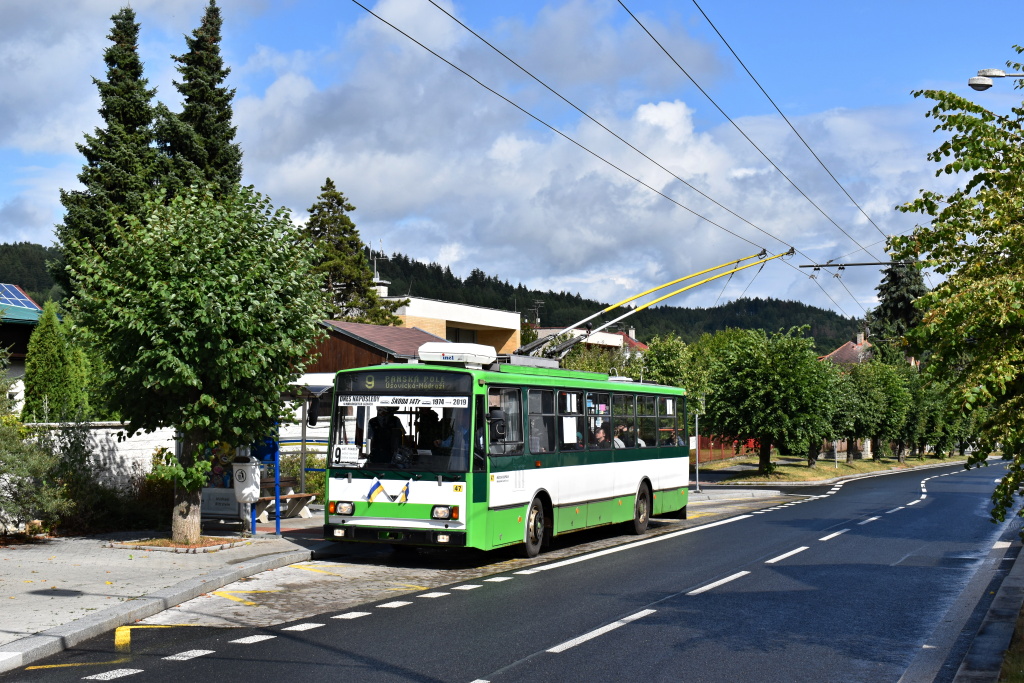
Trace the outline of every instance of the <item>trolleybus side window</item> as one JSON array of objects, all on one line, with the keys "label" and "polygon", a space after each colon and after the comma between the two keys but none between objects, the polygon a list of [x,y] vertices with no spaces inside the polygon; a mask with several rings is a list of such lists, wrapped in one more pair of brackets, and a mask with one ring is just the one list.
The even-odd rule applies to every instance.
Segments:
[{"label": "trolleybus side window", "polygon": [[629,394],[614,394],[612,403],[613,413],[613,444],[618,448],[631,448],[636,446],[634,395]]},{"label": "trolleybus side window", "polygon": [[487,452],[492,455],[517,455],[523,453],[523,417],[521,403],[521,392],[519,388],[497,387],[489,388],[488,397],[488,411],[500,410],[503,415],[505,431],[503,438],[491,434]]},{"label": "trolleybus side window", "polygon": [[573,450],[582,450],[584,446],[584,440],[583,391],[558,391],[559,436],[560,449],[564,451]]},{"label": "trolleybus side window", "polygon": [[642,447],[652,447],[658,445],[657,430],[656,405],[657,398],[653,396],[639,395],[637,398],[638,445]]},{"label": "trolleybus side window", "polygon": [[610,416],[611,410],[609,393],[587,392],[587,406],[588,448],[593,449],[602,449],[611,448],[611,429]]},{"label": "trolleybus side window", "polygon": [[556,440],[555,421],[554,391],[549,389],[529,389],[528,394],[530,452],[534,454],[549,453],[554,452]]},{"label": "trolleybus side window", "polygon": [[675,408],[676,400],[674,397],[658,397],[659,443],[662,445],[677,445],[679,438],[676,432],[676,412]]}]

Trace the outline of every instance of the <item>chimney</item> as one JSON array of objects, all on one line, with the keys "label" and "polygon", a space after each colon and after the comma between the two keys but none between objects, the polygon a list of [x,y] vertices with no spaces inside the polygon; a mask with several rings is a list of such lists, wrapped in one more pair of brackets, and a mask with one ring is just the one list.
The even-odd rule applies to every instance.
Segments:
[{"label": "chimney", "polygon": [[861,347],[864,343],[864,334],[865,333],[861,332],[857,334],[856,345]]},{"label": "chimney", "polygon": [[631,326],[628,331],[628,336],[633,339],[637,338],[636,337],[636,333],[635,328]]}]

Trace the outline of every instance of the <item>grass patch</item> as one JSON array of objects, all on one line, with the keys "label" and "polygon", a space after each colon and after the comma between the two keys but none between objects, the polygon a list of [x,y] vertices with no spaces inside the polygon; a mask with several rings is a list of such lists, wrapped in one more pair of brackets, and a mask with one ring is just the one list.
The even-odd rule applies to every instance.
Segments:
[{"label": "grass patch", "polygon": [[165,537],[126,542],[127,541],[119,541],[117,545],[128,546],[163,547],[188,549],[195,548],[202,548],[240,542],[244,539],[237,537],[217,537],[201,536],[199,542],[195,544],[176,543],[172,539]]},{"label": "grass patch", "polygon": [[[754,482],[767,483],[804,482],[826,480],[846,476],[893,470],[911,469],[927,465],[948,464],[953,458],[939,458],[931,457],[907,459],[906,463],[901,464],[894,458],[856,460],[848,464],[842,456],[837,465],[835,461],[830,459],[819,459],[815,467],[808,467],[806,458],[794,456],[776,456],[771,460],[775,469],[773,473],[768,475],[760,474],[754,469],[729,473],[733,475],[719,483],[725,484]],[[701,465],[702,470],[718,470],[739,465],[744,465],[756,468],[759,458],[755,455],[744,455],[736,458]]]},{"label": "grass patch", "polygon": [[1024,610],[1018,616],[1011,643],[1005,654],[998,681],[1008,683],[1024,683]]}]

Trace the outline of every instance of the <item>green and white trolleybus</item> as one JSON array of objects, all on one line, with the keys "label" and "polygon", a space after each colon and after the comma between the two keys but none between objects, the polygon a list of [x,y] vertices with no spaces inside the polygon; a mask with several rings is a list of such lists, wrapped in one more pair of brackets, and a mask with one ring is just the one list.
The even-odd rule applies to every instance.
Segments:
[{"label": "green and white trolleybus", "polygon": [[534,557],[553,536],[602,525],[626,522],[637,535],[646,532],[650,515],[686,515],[689,453],[684,390],[595,373],[559,369],[554,360],[517,356],[498,357],[492,347],[438,342],[421,346],[418,361],[337,372],[334,390],[325,511],[325,538],[335,541],[385,543],[400,546],[451,546],[490,549],[523,543],[526,556]]}]

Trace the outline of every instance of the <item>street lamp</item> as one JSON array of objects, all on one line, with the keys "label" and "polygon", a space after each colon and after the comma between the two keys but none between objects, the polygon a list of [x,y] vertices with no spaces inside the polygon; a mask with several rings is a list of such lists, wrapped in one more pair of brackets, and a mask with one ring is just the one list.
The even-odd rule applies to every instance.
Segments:
[{"label": "street lamp", "polygon": [[980,91],[988,90],[993,84],[992,78],[1001,78],[1005,77],[1018,78],[1024,78],[1024,74],[1018,73],[1012,73],[1008,74],[1000,69],[983,69],[978,71],[978,75],[969,79],[968,84],[971,88]]}]

